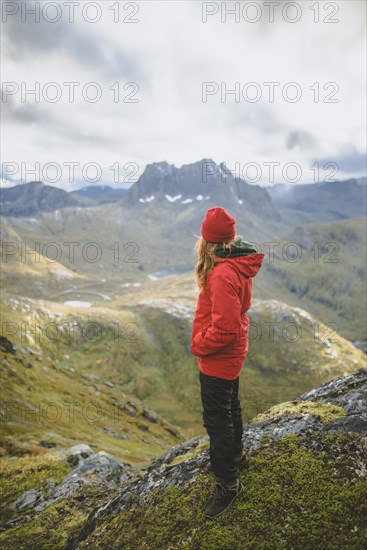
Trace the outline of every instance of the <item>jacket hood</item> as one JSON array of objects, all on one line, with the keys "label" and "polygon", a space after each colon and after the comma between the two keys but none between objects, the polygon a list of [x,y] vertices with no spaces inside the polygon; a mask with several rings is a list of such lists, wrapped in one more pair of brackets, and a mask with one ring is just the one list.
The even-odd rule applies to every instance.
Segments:
[{"label": "jacket hood", "polygon": [[254,277],[260,269],[265,255],[257,252],[255,247],[249,242],[245,241],[242,235],[237,235],[230,250],[224,250],[223,246],[220,242],[215,248],[215,255],[218,256],[215,262],[230,262],[239,273],[248,277]]}]

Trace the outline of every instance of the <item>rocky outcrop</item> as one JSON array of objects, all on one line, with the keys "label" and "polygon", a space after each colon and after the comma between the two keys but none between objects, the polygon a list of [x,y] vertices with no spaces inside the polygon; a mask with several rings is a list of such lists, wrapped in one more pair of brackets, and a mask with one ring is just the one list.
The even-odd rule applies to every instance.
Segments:
[{"label": "rocky outcrop", "polygon": [[36,512],[40,512],[50,505],[75,493],[84,485],[103,486],[106,490],[115,488],[117,485],[121,485],[135,477],[131,465],[127,463],[122,463],[118,461],[108,453],[102,451],[95,453],[87,444],[80,444],[72,447],[66,451],[59,451],[56,453],[64,455],[68,463],[73,469],[67,474],[59,484],[56,484],[52,478],[48,479],[44,488],[47,495],[46,499],[42,490],[31,489],[26,491],[19,496],[11,507],[16,511],[33,510]]},{"label": "rocky outcrop", "polygon": [[[244,425],[243,438],[244,446],[249,457],[257,452],[265,436],[276,440],[287,434],[295,434],[305,446],[312,446],[317,434],[333,431],[354,431],[367,433],[366,415],[367,407],[367,369],[361,369],[354,374],[343,376],[326,383],[315,389],[302,395],[292,402],[295,413],[279,415],[264,421]],[[118,495],[100,507],[92,511],[82,532],[79,540],[84,540],[94,529],[98,519],[105,515],[116,514],[128,507],[131,496],[137,496],[142,503],[146,501],[152,489],[163,489],[170,486],[194,483],[197,475],[202,472],[209,459],[208,437],[197,437],[173,447],[152,461],[146,474],[124,487]],[[326,422],[322,416],[323,408],[327,404],[332,404],[343,408],[344,414],[329,415]],[[297,404],[310,403],[318,403],[313,414],[297,413]],[[356,465],[356,470],[365,476],[365,470],[362,463]]]}]

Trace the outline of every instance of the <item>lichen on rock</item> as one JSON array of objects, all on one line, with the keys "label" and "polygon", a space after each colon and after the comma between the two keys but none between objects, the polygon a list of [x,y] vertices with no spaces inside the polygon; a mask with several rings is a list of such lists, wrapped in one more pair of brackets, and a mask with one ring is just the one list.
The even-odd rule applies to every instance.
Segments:
[{"label": "lichen on rock", "polygon": [[286,414],[290,414],[296,416],[308,415],[317,416],[324,425],[345,415],[345,411],[342,407],[328,403],[298,400],[293,400],[277,405],[276,405],[267,411],[256,416],[250,423],[255,423],[264,421]]}]

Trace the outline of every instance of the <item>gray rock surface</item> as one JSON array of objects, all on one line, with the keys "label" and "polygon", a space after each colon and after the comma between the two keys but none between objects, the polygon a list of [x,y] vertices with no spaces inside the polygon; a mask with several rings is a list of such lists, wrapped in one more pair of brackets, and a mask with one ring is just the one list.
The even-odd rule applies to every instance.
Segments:
[{"label": "gray rock surface", "polygon": [[29,509],[34,508],[36,504],[43,501],[43,495],[41,491],[36,491],[36,489],[31,489],[24,492],[13,504],[13,508],[19,511],[23,511]]},{"label": "gray rock surface", "polygon": [[345,410],[346,416],[335,420],[323,428],[326,431],[338,431],[343,430],[361,432],[367,432],[367,369],[359,369],[356,373],[337,378],[301,395],[298,399],[308,401],[318,401],[340,406]]},{"label": "gray rock surface", "polygon": [[103,487],[107,490],[112,489],[119,485],[123,484],[135,477],[135,474],[130,464],[120,462],[108,453],[101,451],[95,453],[89,445],[81,444],[72,447],[65,452],[65,457],[68,463],[72,468],[71,472],[66,475],[59,484],[56,485],[53,479],[48,479],[44,488],[44,493],[33,488],[23,493],[13,504],[13,509],[20,511],[33,509],[36,512],[40,512],[50,505],[77,492],[86,484]]}]

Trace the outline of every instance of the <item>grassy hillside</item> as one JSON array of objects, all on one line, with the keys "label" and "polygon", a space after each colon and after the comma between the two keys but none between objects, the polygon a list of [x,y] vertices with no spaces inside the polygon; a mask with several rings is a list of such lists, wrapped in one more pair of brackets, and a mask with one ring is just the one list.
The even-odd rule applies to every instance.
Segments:
[{"label": "grassy hillside", "polygon": [[[328,325],[332,326],[345,337],[352,340],[365,340],[367,330],[366,265],[366,237],[367,233],[366,218],[356,218],[349,220],[329,223],[304,225],[285,235],[278,241],[272,261],[265,262],[264,271],[260,293],[262,297],[273,297],[304,308]],[[295,243],[291,246],[287,250],[287,243]]]},{"label": "grassy hillside", "polygon": [[[65,315],[62,322],[57,322],[51,310],[39,304],[39,309],[29,307],[29,302],[17,303],[18,309],[2,304],[3,332],[8,335],[0,340],[1,374],[2,385],[1,398],[2,420],[1,455],[37,455],[52,447],[59,448],[84,442],[96,448],[106,450],[132,463],[144,465],[164,447],[168,447],[182,439],[183,434],[169,422],[155,413],[134,395],[124,392],[121,381],[113,370],[118,368],[118,361],[123,360],[123,355],[109,368],[104,368],[104,360],[116,341],[116,332],[111,320],[104,319],[105,324],[89,317],[89,326],[79,318]],[[90,331],[98,326],[103,332],[103,344],[97,345],[92,354],[88,350],[95,345],[96,334]],[[73,323],[78,324],[82,331],[75,330],[72,340],[68,332]],[[56,333],[56,326],[64,328],[64,333]],[[9,330],[13,330],[13,336],[9,337]]]},{"label": "grassy hillside", "polygon": [[[250,349],[240,376],[240,395],[242,399],[244,419],[248,419],[272,405],[291,398],[294,392],[303,392],[317,384],[342,374],[352,372],[357,368],[365,366],[365,355],[350,343],[299,308],[293,308],[276,301],[262,301],[254,300],[250,315]],[[175,311],[175,315],[182,315],[183,303],[172,300],[170,305],[169,300],[162,304],[158,298],[158,303],[151,302],[151,309],[144,312],[144,319],[162,350],[161,365],[172,384],[172,390],[178,403],[185,405],[175,417],[168,417],[174,422],[182,425],[182,417],[188,409],[199,412],[197,389],[198,382],[196,378],[197,362],[196,358],[187,359],[187,352],[178,339],[184,329],[174,335],[175,330],[170,313],[159,314],[157,307],[163,312]],[[162,412],[159,401],[155,402],[154,392],[145,398],[151,406]],[[190,335],[188,326],[186,334],[186,341],[188,346]]]},{"label": "grassy hillside", "polygon": [[[129,462],[152,456],[169,431],[141,420],[147,427],[137,427],[138,440],[146,440],[146,449],[136,449],[134,438],[132,446],[118,440],[122,433],[112,414],[128,400],[137,400],[160,415],[170,423],[170,429],[177,426],[186,437],[207,433],[203,427],[197,361],[190,350],[192,307],[195,295],[189,286],[180,300],[167,296],[149,300],[137,294],[115,301],[112,309],[99,307],[76,310],[68,306],[51,302],[7,297],[2,304],[3,334],[20,347],[16,355],[5,354],[2,399],[30,409],[54,402],[63,412],[61,419],[38,422],[30,413],[25,425],[19,415],[5,426],[4,446],[12,453],[12,447],[32,447],[35,440],[50,439],[58,446],[68,441],[94,441],[95,427],[85,419],[81,422],[67,422],[68,403],[76,403],[79,413],[91,401],[104,412],[98,424],[101,441],[108,441],[104,447],[129,455]],[[240,396],[242,400],[244,418],[248,419],[275,404],[291,398],[295,392],[302,392],[337,375],[351,372],[364,365],[365,355],[337,334],[331,339],[328,329],[304,312],[275,301],[254,301],[251,312],[250,349],[240,380]],[[96,408],[93,404],[91,413],[94,419]],[[153,284],[157,289],[162,282],[157,281]],[[118,433],[108,435],[109,428]],[[274,333],[268,331],[269,326],[274,326]],[[134,299],[137,303],[123,304]]]}]

